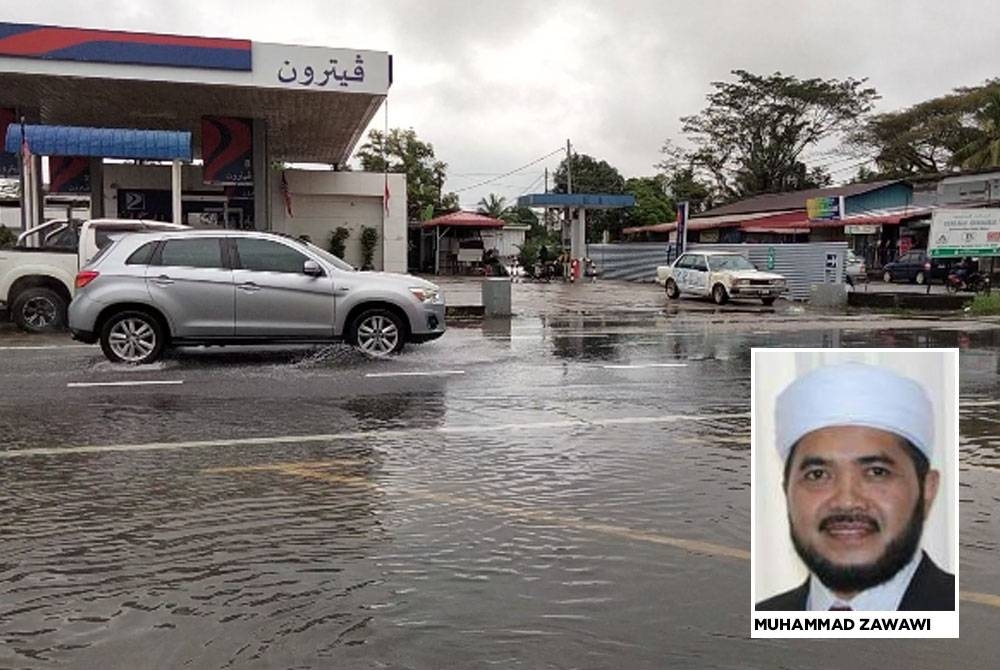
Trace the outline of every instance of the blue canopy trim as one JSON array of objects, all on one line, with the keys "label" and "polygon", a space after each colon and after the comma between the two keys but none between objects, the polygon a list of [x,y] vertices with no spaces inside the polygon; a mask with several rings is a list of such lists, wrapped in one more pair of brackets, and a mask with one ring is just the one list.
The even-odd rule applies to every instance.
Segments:
[{"label": "blue canopy trim", "polygon": [[517,201],[518,207],[561,207],[605,209],[635,207],[635,197],[631,195],[597,194],[549,194],[532,194],[520,196]]},{"label": "blue canopy trim", "polygon": [[[36,155],[59,156],[85,156],[126,159],[169,160],[192,161],[191,133],[184,131],[170,131],[35,125],[25,125],[24,130],[30,152]],[[21,149],[21,125],[12,122],[7,129],[5,148],[7,152],[18,153]]]}]

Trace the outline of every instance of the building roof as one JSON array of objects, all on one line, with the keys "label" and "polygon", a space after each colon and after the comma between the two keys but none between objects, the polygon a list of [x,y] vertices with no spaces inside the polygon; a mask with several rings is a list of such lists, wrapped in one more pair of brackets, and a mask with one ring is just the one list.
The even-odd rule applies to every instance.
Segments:
[{"label": "building roof", "polygon": [[507,225],[507,222],[478,213],[465,211],[460,211],[444,215],[425,221],[421,224],[421,228],[450,227],[477,228],[481,229],[486,228],[502,228]]},{"label": "building roof", "polygon": [[899,183],[905,183],[905,180],[894,179],[865,183],[858,183],[829,188],[813,189],[761,195],[718,207],[703,213],[692,216],[692,220],[716,216],[799,209],[805,209],[806,200],[819,197],[848,197],[866,193]]}]

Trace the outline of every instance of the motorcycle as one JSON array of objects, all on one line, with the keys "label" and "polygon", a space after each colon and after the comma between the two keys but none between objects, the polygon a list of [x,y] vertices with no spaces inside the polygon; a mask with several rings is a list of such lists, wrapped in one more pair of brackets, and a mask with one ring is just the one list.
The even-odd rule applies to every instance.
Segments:
[{"label": "motorcycle", "polygon": [[945,283],[947,291],[951,293],[955,293],[959,291],[970,291],[975,293],[979,293],[987,289],[990,281],[989,278],[976,271],[969,272],[956,271],[949,273]]}]

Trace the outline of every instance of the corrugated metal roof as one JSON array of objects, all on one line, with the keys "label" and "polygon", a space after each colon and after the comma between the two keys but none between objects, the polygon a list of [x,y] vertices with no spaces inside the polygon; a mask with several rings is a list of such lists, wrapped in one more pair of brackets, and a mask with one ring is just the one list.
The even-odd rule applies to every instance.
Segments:
[{"label": "corrugated metal roof", "polygon": [[[117,128],[99,128],[71,126],[25,125],[24,131],[31,154],[51,156],[85,156],[126,159],[169,160],[181,160],[190,161],[192,157],[191,133],[178,131],[121,129]],[[6,151],[16,153],[20,151],[22,138],[20,124],[10,124],[7,129],[5,144]]]},{"label": "corrugated metal roof", "polygon": [[897,179],[865,183],[858,183],[835,187],[760,195],[716,208],[692,217],[692,220],[731,214],[742,214],[758,212],[773,212],[779,210],[804,209],[808,199],[818,197],[852,196],[870,192],[895,184],[906,181]]},{"label": "corrugated metal roof", "polygon": [[489,228],[502,228],[507,225],[505,221],[473,212],[460,211],[449,214],[440,216],[426,221],[421,224],[421,228],[432,228],[441,226],[448,227]]}]

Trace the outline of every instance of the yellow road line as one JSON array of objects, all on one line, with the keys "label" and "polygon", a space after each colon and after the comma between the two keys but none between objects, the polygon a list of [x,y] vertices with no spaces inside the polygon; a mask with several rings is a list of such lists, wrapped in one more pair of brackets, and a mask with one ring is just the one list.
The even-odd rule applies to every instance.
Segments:
[{"label": "yellow road line", "polygon": [[[614,524],[591,521],[579,517],[562,515],[543,510],[535,510],[450,494],[436,493],[425,491],[409,491],[404,494],[410,497],[456,505],[525,521],[553,523],[565,528],[588,531],[635,541],[674,547],[691,553],[750,561],[751,554],[747,550],[705,541],[671,536]],[[293,462],[264,465],[206,469],[201,472],[208,474],[233,474],[271,471],[286,475],[362,487],[379,488],[362,476],[342,475],[323,470],[327,468],[347,465],[352,466],[367,464],[363,459],[342,459],[329,461]],[[960,597],[963,601],[1000,608],[1000,595],[961,590]]]}]

